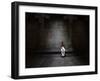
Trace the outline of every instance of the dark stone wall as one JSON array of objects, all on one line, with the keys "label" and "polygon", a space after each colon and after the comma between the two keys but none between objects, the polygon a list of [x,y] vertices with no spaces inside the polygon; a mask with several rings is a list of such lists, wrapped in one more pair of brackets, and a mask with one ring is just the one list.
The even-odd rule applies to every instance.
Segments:
[{"label": "dark stone wall", "polygon": [[47,16],[49,15],[39,14],[30,14],[26,13],[26,49],[34,51],[50,52],[51,51],[55,52],[60,51],[61,43],[63,41],[66,48],[67,49],[69,48],[71,40],[70,42],[68,36],[69,31],[68,30],[68,26],[64,23],[64,19],[62,15],[51,15]]},{"label": "dark stone wall", "polygon": [[31,54],[29,53],[38,52],[51,52],[51,51],[55,52],[59,52],[60,50],[61,43],[63,40],[64,44],[64,45],[67,51],[69,51],[82,52],[80,53],[86,52],[85,55],[88,52],[89,48],[89,16],[85,16],[69,15],[65,15],[49,14],[42,14],[30,13],[26,13],[26,53]]},{"label": "dark stone wall", "polygon": [[72,43],[73,47],[76,52],[79,52],[79,55],[81,52],[81,56],[83,54],[84,55],[88,55],[89,53],[89,16],[86,17],[85,15],[85,17],[83,16],[78,18],[73,22],[72,27]]}]

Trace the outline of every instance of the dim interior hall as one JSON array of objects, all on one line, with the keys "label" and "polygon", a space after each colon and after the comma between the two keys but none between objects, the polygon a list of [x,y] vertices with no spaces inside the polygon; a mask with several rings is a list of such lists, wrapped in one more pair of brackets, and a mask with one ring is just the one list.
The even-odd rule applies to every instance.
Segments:
[{"label": "dim interior hall", "polygon": [[[32,13],[26,12],[25,14],[25,18],[26,28],[25,26],[26,35],[25,40],[26,38],[25,44],[26,56],[26,60],[25,64],[26,68],[30,68],[45,67],[51,67],[68,66],[74,66],[89,65],[89,16],[87,15],[83,15],[59,14],[36,13]],[[61,54],[61,49],[62,45],[65,49],[65,55],[64,58]]]}]

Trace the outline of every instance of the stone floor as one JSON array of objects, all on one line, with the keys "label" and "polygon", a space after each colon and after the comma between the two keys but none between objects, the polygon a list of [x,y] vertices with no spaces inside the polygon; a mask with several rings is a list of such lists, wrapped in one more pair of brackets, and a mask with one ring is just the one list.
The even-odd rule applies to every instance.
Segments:
[{"label": "stone floor", "polygon": [[28,58],[30,59],[27,59],[26,64],[26,68],[30,68],[41,67],[51,67],[66,66],[74,66],[79,65],[77,66],[82,65],[89,65],[89,61],[88,57],[75,55],[73,54],[66,54],[66,56],[65,57],[61,57],[61,55],[59,54],[45,54],[41,55],[35,55]]}]

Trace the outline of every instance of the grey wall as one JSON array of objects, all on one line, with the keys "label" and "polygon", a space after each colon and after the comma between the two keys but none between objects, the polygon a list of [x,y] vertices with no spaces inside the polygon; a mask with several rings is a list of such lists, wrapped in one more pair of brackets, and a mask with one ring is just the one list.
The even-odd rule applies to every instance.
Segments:
[{"label": "grey wall", "polygon": [[88,34],[89,28],[89,17],[87,16],[80,16],[64,15],[47,14],[40,14],[26,13],[26,49],[28,53],[33,51],[44,52],[42,51],[49,52],[51,51],[54,52],[60,51],[61,44],[62,40],[66,49],[66,51],[70,51],[74,50],[79,51],[87,51],[88,49],[88,43],[89,39],[88,35],[90,34]]}]

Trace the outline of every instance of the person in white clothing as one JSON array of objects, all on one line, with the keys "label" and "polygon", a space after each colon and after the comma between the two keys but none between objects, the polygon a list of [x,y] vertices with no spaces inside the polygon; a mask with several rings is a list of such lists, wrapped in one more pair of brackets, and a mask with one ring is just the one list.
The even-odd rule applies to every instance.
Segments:
[{"label": "person in white clothing", "polygon": [[64,57],[65,55],[65,48],[63,43],[62,41],[61,48],[61,56]]}]

